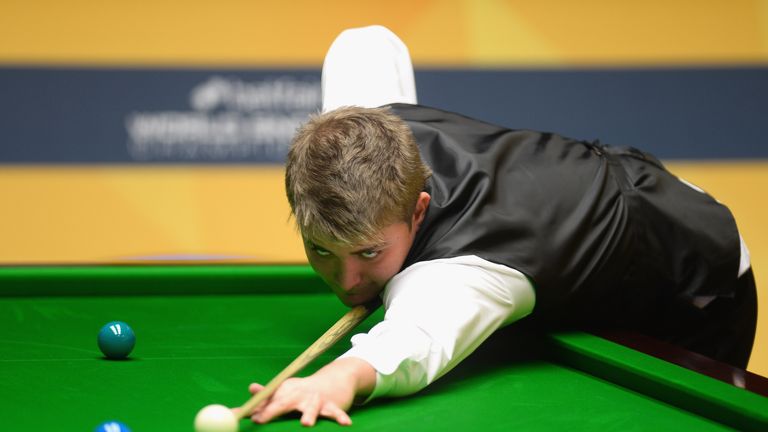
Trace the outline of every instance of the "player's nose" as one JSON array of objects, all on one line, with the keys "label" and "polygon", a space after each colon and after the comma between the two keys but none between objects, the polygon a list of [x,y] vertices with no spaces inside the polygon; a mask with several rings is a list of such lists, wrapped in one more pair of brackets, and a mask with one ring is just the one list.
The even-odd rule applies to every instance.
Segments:
[{"label": "player's nose", "polygon": [[337,285],[345,291],[349,291],[358,286],[362,279],[361,269],[359,265],[355,262],[353,258],[347,258],[346,260],[342,261],[337,271],[336,278]]}]

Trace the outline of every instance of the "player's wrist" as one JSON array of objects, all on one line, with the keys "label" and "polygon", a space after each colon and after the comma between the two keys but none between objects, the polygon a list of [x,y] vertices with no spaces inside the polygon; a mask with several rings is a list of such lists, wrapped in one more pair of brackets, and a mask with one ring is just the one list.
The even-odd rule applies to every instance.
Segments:
[{"label": "player's wrist", "polygon": [[337,359],[326,366],[330,373],[334,374],[334,381],[344,383],[352,389],[356,397],[365,397],[372,392],[376,382],[376,371],[369,363],[362,359],[351,357]]}]

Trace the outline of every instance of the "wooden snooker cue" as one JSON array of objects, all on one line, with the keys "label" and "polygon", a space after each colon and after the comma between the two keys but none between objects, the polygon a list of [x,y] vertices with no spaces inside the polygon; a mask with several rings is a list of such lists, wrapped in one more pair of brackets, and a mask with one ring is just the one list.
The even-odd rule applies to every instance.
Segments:
[{"label": "wooden snooker cue", "polygon": [[376,300],[365,304],[355,306],[343,315],[338,321],[274,378],[261,390],[255,394],[236,411],[239,418],[246,418],[263,401],[269,398],[284,381],[297,373],[345,336],[379,307],[381,303],[378,297]]}]

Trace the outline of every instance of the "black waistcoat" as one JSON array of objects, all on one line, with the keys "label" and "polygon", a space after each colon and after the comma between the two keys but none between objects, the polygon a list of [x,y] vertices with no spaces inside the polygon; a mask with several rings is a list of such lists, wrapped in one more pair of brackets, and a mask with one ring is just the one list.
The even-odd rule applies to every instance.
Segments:
[{"label": "black waistcoat", "polygon": [[551,133],[507,129],[445,111],[414,105],[394,104],[390,108],[411,127],[425,162],[434,172],[425,189],[432,197],[425,220],[403,266],[426,260],[473,255],[517,269],[533,281],[537,296],[536,313],[561,322],[586,315],[583,306],[602,316],[610,315],[619,320],[630,315],[647,313],[647,307],[661,297],[674,297],[685,303],[700,295],[727,295],[738,270],[739,244],[737,229],[729,210],[710,197],[681,183],[653,157],[632,148],[617,148],[565,138]]}]

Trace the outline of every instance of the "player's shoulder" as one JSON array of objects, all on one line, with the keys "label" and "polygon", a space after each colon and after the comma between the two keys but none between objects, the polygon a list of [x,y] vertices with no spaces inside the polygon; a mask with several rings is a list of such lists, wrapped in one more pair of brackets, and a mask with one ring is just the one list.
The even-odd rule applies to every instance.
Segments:
[{"label": "player's shoulder", "polygon": [[510,267],[492,262],[474,255],[467,255],[457,257],[423,261],[413,264],[394,277],[387,285],[383,294],[384,305],[390,305],[396,298],[423,299],[437,300],[447,296],[454,299],[458,298],[473,302],[478,299],[492,299],[497,303],[528,305],[532,308],[535,301],[535,295],[532,283],[523,273]]},{"label": "player's shoulder", "polygon": [[416,122],[424,124],[439,124],[444,126],[453,124],[466,125],[473,125],[476,127],[481,127],[493,129],[509,129],[509,128],[478,119],[467,115],[452,111],[423,105],[416,104],[395,103],[386,106],[398,116],[407,122]]},{"label": "player's shoulder", "polygon": [[416,134],[423,133],[446,132],[450,134],[458,134],[464,136],[485,136],[506,137],[514,141],[527,141],[535,143],[545,142],[554,144],[567,145],[574,143],[593,143],[593,141],[572,137],[555,131],[537,130],[517,126],[511,127],[483,120],[453,111],[417,104],[395,103],[386,106],[394,113],[409,124]]},{"label": "player's shoulder", "polygon": [[454,281],[478,278],[483,278],[490,274],[496,274],[510,276],[522,276],[522,273],[515,269],[508,266],[492,262],[475,255],[465,255],[461,256],[421,261],[415,263],[405,268],[392,279],[396,282],[407,279],[411,281],[416,279],[433,281],[437,280]]}]

